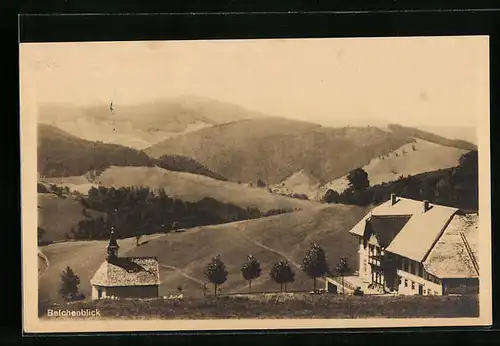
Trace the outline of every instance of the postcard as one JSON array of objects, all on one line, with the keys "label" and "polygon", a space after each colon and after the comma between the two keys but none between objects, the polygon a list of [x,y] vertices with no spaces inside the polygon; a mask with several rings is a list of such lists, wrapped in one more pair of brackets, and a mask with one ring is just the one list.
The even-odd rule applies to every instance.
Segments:
[{"label": "postcard", "polygon": [[491,255],[489,81],[489,38],[485,36],[206,40],[36,43],[20,43],[23,321],[25,332],[175,331],[452,326],[491,325]]}]

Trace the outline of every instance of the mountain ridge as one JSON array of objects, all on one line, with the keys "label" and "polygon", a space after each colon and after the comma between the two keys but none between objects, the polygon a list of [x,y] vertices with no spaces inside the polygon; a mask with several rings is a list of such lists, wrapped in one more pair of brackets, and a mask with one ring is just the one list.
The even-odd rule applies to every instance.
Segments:
[{"label": "mountain ridge", "polygon": [[144,149],[164,139],[218,124],[256,117],[265,117],[265,115],[236,105],[201,97],[184,96],[184,97],[155,99],[151,101],[137,104],[125,104],[115,101],[112,105],[103,103],[87,106],[78,106],[60,103],[40,103],[39,108],[39,122],[57,126],[69,133],[88,140],[124,145],[137,149]]}]

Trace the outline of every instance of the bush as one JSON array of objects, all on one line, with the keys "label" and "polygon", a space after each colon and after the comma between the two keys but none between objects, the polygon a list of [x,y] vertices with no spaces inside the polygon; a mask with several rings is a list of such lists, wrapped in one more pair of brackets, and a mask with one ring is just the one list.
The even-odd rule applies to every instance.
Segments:
[{"label": "bush", "polygon": [[357,287],[353,293],[354,296],[363,296],[364,294],[364,293],[361,289],[361,287]]}]

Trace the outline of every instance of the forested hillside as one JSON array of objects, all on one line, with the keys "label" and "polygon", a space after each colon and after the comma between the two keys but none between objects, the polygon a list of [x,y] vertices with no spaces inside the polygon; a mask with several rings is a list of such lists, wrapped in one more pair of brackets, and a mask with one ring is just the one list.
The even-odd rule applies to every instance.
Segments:
[{"label": "forested hillside", "polygon": [[38,171],[41,176],[49,177],[72,176],[77,176],[82,175],[92,170],[102,170],[112,165],[123,166],[152,166],[153,162],[144,152],[125,147],[118,145],[87,141],[74,136],[67,133],[54,126],[43,124],[39,124],[38,131]]},{"label": "forested hillside", "polygon": [[185,172],[189,173],[202,175],[210,177],[215,179],[222,180],[227,180],[222,175],[214,172],[209,169],[205,166],[193,159],[185,156],[175,155],[165,155],[156,160],[153,159],[156,165],[164,169],[172,171]]},{"label": "forested hillside", "polygon": [[105,213],[104,217],[79,221],[77,227],[72,230],[71,237],[79,239],[106,239],[109,235],[110,226],[114,226],[118,235],[122,238],[169,231],[178,228],[188,228],[203,225],[218,224],[279,214],[293,211],[281,209],[270,210],[264,213],[255,208],[249,208],[245,209],[229,203],[223,203],[211,198],[205,198],[196,202],[188,202],[169,197],[162,188],[157,193],[147,188],[136,188],[122,187],[118,189],[99,186],[99,188],[90,188],[88,196],[81,199],[83,206],[89,209]]},{"label": "forested hillside", "polygon": [[341,176],[350,170],[367,164],[375,157],[386,154],[407,143],[413,142],[413,138],[389,132],[373,127],[357,127],[335,128],[323,127],[317,124],[275,117],[244,120],[202,129],[166,140],[145,150],[151,157],[160,157],[164,155],[180,155],[192,158],[212,171],[222,175],[231,181],[257,184],[259,180],[268,185],[275,184],[301,170],[324,183]]}]

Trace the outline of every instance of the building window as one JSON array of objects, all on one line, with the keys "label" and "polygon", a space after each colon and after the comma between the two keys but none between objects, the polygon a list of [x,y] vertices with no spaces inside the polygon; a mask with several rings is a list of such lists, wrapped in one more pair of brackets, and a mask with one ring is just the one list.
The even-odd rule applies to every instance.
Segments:
[{"label": "building window", "polygon": [[415,290],[415,283],[413,282],[411,282],[411,289],[414,290]]},{"label": "building window", "polygon": [[406,279],[404,279],[404,286],[407,287],[408,287],[408,280]]}]

